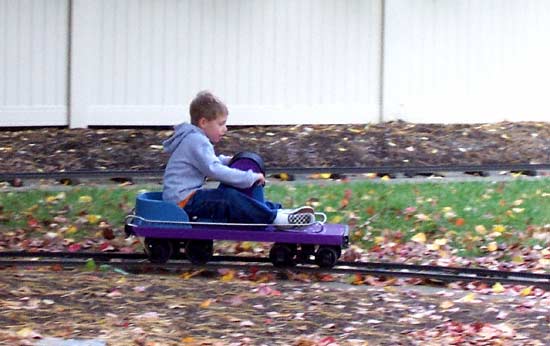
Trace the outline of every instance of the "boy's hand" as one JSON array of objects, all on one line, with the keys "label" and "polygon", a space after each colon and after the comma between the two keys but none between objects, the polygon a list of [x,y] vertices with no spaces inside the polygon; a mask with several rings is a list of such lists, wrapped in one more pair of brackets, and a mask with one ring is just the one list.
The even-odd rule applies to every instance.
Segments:
[{"label": "boy's hand", "polygon": [[256,184],[263,186],[264,186],[266,182],[265,177],[262,173],[257,173],[259,174],[259,178],[257,179]]}]

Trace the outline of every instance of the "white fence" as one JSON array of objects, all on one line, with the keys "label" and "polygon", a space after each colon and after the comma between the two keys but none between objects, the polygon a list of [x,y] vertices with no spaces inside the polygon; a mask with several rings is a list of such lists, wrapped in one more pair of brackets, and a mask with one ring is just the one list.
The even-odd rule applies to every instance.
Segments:
[{"label": "white fence", "polygon": [[202,89],[211,89],[229,104],[231,124],[364,123],[398,118],[418,122],[491,122],[503,120],[550,120],[550,106],[544,103],[545,84],[550,80],[550,44],[547,38],[550,33],[550,1],[541,0],[132,0],[0,0],[0,126],[68,125],[74,127],[97,125],[169,125],[187,119],[187,105],[196,92]]},{"label": "white fence", "polygon": [[68,0],[0,0],[0,126],[31,126],[68,125]]}]

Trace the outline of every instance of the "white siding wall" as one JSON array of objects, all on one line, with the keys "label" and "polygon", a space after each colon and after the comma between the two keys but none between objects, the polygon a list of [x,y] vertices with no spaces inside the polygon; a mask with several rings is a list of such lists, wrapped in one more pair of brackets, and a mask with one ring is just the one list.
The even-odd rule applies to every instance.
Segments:
[{"label": "white siding wall", "polygon": [[67,125],[67,96],[68,86],[67,80],[68,58],[68,0],[0,0],[0,125],[18,126]]},{"label": "white siding wall", "polygon": [[[550,103],[546,102],[547,85],[550,79],[550,1],[542,0],[0,0],[0,126],[87,125],[167,125],[186,120],[188,103],[199,89],[211,89],[229,104],[231,124],[362,123],[399,118],[409,121],[458,123],[510,120],[550,120]],[[69,29],[69,4],[73,9]]]},{"label": "white siding wall", "polygon": [[531,120],[550,121],[550,104],[547,97],[550,78],[550,0],[388,0],[386,10],[386,44],[384,92],[384,111],[386,119],[399,118],[413,122],[449,122],[456,123]]},{"label": "white siding wall", "polygon": [[[73,81],[73,89],[86,90],[73,93],[75,102],[71,121],[73,125],[116,125],[129,124],[149,125],[172,124],[186,119],[189,102],[200,89],[209,89],[227,101],[230,111],[229,124],[353,123],[362,123],[378,120],[378,78],[380,30],[380,0],[341,0],[193,0],[189,1],[167,0],[158,1],[116,0],[76,0],[75,13],[73,69],[83,69]],[[90,18],[86,24],[91,28],[84,28],[81,19]],[[88,95],[81,98],[80,92]]]}]

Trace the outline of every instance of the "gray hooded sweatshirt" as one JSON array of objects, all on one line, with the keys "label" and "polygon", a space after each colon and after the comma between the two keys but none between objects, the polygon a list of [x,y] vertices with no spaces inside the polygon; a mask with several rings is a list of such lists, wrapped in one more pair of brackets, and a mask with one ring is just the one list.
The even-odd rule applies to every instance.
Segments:
[{"label": "gray hooded sweatshirt", "polygon": [[247,188],[253,185],[259,178],[259,174],[251,171],[243,171],[226,166],[231,158],[223,155],[216,156],[212,144],[202,129],[188,123],[176,125],[174,134],[163,142],[164,151],[171,154],[164,173],[163,200],[178,203],[183,200],[192,192],[203,187],[206,177],[240,188]]}]

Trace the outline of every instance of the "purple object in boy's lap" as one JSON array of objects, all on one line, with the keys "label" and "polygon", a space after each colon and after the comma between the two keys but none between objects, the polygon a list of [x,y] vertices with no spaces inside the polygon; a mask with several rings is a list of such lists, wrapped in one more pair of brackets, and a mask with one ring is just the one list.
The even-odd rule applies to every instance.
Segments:
[{"label": "purple object in boy's lap", "polygon": [[[261,173],[265,175],[265,169],[263,159],[258,155],[254,153],[250,152],[240,152],[233,157],[230,161],[228,165],[229,167],[241,170],[246,171],[250,170],[256,173]],[[259,201],[264,202],[264,198],[263,191],[259,191],[256,184],[246,189],[237,189],[247,195]]]}]

